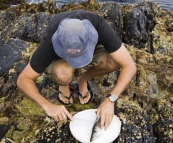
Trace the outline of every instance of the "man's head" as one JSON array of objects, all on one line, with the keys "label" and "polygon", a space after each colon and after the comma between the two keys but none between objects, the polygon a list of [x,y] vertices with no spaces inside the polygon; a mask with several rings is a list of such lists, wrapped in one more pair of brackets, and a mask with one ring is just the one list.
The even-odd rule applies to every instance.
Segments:
[{"label": "man's head", "polygon": [[93,57],[94,50],[98,40],[98,34],[97,32],[91,23],[91,22],[85,19],[84,20],[65,18],[67,19],[62,20],[59,25],[57,30],[54,34],[52,38],[52,41],[56,54],[68,62],[69,65],[74,68],[80,68],[85,66],[91,62]]}]

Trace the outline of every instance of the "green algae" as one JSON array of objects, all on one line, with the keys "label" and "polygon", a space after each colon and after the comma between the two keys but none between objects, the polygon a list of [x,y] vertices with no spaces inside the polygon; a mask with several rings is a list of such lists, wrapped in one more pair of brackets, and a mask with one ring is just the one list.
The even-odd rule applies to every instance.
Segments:
[{"label": "green algae", "polygon": [[13,138],[15,142],[21,142],[23,137],[23,132],[18,131],[14,131],[13,134],[12,138]]},{"label": "green algae", "polygon": [[0,105],[4,103],[4,101],[5,97],[1,97],[3,98],[0,98]]},{"label": "green algae", "polygon": [[31,115],[40,116],[45,116],[45,114],[42,108],[38,107],[36,104],[36,103],[29,99],[24,98],[21,102],[16,105],[16,107],[20,112],[23,116],[33,116]]},{"label": "green algae", "polygon": [[79,103],[75,105],[75,109],[77,109],[74,111],[78,112],[84,110],[91,109],[95,108],[94,107],[92,103],[82,105],[82,104]]},{"label": "green algae", "polygon": [[124,97],[123,99],[123,97],[117,100],[117,106],[118,108],[122,108],[123,109],[127,107],[132,108],[132,107],[136,109],[134,110],[142,111],[142,109],[139,105],[137,101],[130,100],[128,97]]},{"label": "green algae", "polygon": [[[82,104],[79,103],[79,101],[76,102],[72,104],[66,105],[64,105],[69,112],[72,113],[76,113],[83,110],[92,109],[94,108],[94,103]],[[57,101],[58,102],[55,104],[59,105],[63,105],[61,104]]]},{"label": "green algae", "polygon": [[17,128],[19,129],[23,129],[21,130],[27,131],[30,127],[32,124],[30,119],[26,119],[23,117],[22,117],[18,119],[18,123]]},{"label": "green algae", "polygon": [[12,139],[13,135],[13,131],[15,130],[15,126],[13,125],[11,125],[10,129],[8,131],[5,136],[7,138],[8,138]]},{"label": "green algae", "polygon": [[7,118],[9,117],[0,117],[0,125],[7,124],[8,124],[9,119]]},{"label": "green algae", "polygon": [[[160,7],[156,7],[155,12],[157,16],[163,15],[167,18],[156,18],[156,25],[151,33],[153,37],[153,41],[152,45],[154,50],[154,54],[150,54],[145,46],[143,49],[138,49],[132,46],[125,45],[130,53],[137,66],[137,74],[134,80],[130,82],[128,89],[127,87],[128,94],[123,94],[117,101],[117,107],[124,110],[118,114],[122,118],[120,119],[124,120],[129,117],[133,117],[135,119],[131,121],[129,118],[127,124],[137,125],[136,124],[135,120],[143,119],[139,115],[147,111],[150,117],[149,123],[155,124],[163,118],[167,119],[171,113],[169,109],[171,109],[171,103],[166,100],[170,100],[173,101],[172,91],[173,75],[172,77],[173,69],[173,58],[172,60],[173,52],[173,34],[169,31],[171,27],[171,16],[167,17],[167,13],[162,11]],[[46,116],[43,110],[39,107],[32,101],[25,98],[21,92],[17,91],[14,96],[10,99],[12,100],[14,99],[15,105],[18,111],[17,116],[11,118],[9,122],[16,121],[16,126],[12,125],[9,131],[7,132],[6,137],[13,139],[17,142],[25,141],[24,137],[25,138],[34,138],[37,132],[42,132],[41,128],[45,123],[45,127],[50,125],[43,122],[43,118]],[[97,91],[98,95],[97,100],[100,96],[102,97],[108,93],[114,85],[114,81],[117,81],[115,76],[112,72],[112,74],[101,76],[94,78],[94,81],[97,85],[94,90]],[[87,9],[98,13],[98,9],[101,5],[96,4],[95,1],[90,1],[85,3],[81,3],[77,5],[73,4],[66,5],[62,7],[62,11],[78,9]],[[96,103],[92,103],[85,105],[81,105],[77,98],[76,100],[78,101],[70,105],[65,106],[69,112],[73,114],[86,109],[91,109],[96,107]],[[38,47],[37,43],[31,43],[29,48],[27,48],[25,52],[22,52],[22,59],[27,60],[30,58],[34,51]],[[27,5],[23,5],[26,7],[17,7],[18,14],[24,13],[27,11],[33,13],[37,12],[36,6],[32,5],[30,7]],[[123,16],[131,9],[135,6],[126,5],[122,9]],[[42,83],[43,79],[43,74],[37,78],[36,83]],[[5,98],[3,96],[0,100],[0,108],[4,106]],[[106,79],[110,86],[103,86],[103,81]],[[168,131],[168,136],[172,139],[172,129]],[[13,67],[9,70],[9,74],[16,72]],[[51,90],[57,86],[55,85],[50,85],[48,90]],[[158,126],[159,131],[164,130],[162,125]],[[165,111],[161,114],[159,113],[166,107]],[[160,51],[160,47],[164,49]],[[133,114],[133,111],[138,114]],[[169,125],[172,128],[171,122]],[[48,89],[42,89],[46,91]],[[162,115],[164,117],[160,119]],[[141,123],[142,126],[145,123]],[[9,79],[13,78],[11,76]],[[142,105],[138,103],[142,103]],[[156,103],[156,107],[154,106]]]}]

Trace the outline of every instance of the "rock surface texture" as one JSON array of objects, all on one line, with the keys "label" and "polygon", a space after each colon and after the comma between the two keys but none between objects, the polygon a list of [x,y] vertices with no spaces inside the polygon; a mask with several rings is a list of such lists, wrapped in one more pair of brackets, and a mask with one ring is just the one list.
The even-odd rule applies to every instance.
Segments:
[{"label": "rock surface texture", "polygon": [[[77,4],[71,4],[65,5],[59,10],[54,2],[45,2],[38,4],[28,4],[21,1],[12,1],[19,6],[13,7],[9,7],[10,1],[0,2],[0,139],[1,143],[7,142],[10,143],[16,142],[29,143],[78,143],[69,131],[69,123],[54,122],[51,118],[47,117],[43,110],[25,96],[16,86],[16,81],[18,76],[26,65],[40,42],[47,26],[55,14],[65,11],[69,11],[77,9],[82,9],[94,12],[104,17],[106,20],[118,34],[133,58],[137,67],[137,73],[126,89],[117,101],[115,105],[115,114],[121,119],[122,125],[120,134],[114,143],[169,143],[173,142],[173,12],[164,10],[157,4],[146,1],[120,7],[119,5],[110,2],[98,3],[94,0],[87,0],[89,1]],[[69,111],[73,114],[85,109],[93,108],[97,108],[102,100],[116,83],[118,77],[119,71],[106,75],[94,78],[90,83],[95,94],[95,98],[93,102],[87,105],[79,105],[77,96],[74,104],[66,106]],[[56,97],[58,89],[46,71],[39,76],[35,82],[39,90],[43,96],[53,103],[58,104]],[[86,71],[87,67],[81,69],[81,73]],[[75,78],[71,84],[75,86]]]}]

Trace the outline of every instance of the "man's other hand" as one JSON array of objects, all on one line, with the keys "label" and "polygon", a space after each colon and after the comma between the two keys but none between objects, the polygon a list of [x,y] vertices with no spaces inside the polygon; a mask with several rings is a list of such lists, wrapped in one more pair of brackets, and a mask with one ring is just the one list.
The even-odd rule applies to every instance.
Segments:
[{"label": "man's other hand", "polygon": [[72,120],[72,116],[63,105],[57,105],[50,103],[48,106],[47,104],[45,108],[44,106],[44,109],[48,116],[49,116],[53,118],[54,118],[55,121],[62,121],[66,122],[68,118],[71,120]]},{"label": "man's other hand", "polygon": [[114,114],[114,103],[109,100],[109,98],[105,98],[104,100],[98,108],[97,111],[97,117],[101,117],[101,128],[104,128],[106,130],[110,124],[113,118]]}]

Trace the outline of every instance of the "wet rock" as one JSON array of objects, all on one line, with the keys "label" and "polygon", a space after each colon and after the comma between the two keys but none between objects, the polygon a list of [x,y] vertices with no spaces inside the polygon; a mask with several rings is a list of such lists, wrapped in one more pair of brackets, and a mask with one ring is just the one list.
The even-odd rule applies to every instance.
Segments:
[{"label": "wet rock", "polygon": [[44,125],[40,127],[40,128],[37,132],[35,136],[36,137],[26,138],[24,142],[27,143],[31,142],[48,143],[56,143],[54,142],[61,143],[65,142],[68,143],[78,143],[78,142],[72,135],[69,128],[69,121],[66,122],[68,123],[58,122],[58,123],[53,121],[53,120],[47,117],[46,118],[44,121]]},{"label": "wet rock", "polygon": [[135,8],[135,7],[140,9],[142,12],[143,13],[144,13],[147,19],[146,24],[146,31],[148,32],[152,31],[155,25],[155,18],[156,14],[154,9],[158,8],[157,7],[156,4],[153,3],[148,1],[142,1],[144,2],[140,2],[137,6],[133,7]]},{"label": "wet rock", "polygon": [[[131,55],[137,66],[137,73],[115,104],[115,114],[119,116],[122,122],[122,127],[119,137],[113,142],[141,142],[153,143],[158,142],[172,142],[172,124],[173,80],[172,76],[173,70],[173,40],[172,25],[173,13],[163,10],[157,5],[147,1],[121,7],[114,3],[107,2],[98,4],[95,0],[89,0],[89,1],[77,4],[72,4],[64,5],[60,10],[56,9],[55,3],[48,2],[44,2],[37,5],[33,4],[31,5],[24,3],[14,8],[9,8],[0,13],[0,26],[2,30],[0,34],[0,118],[7,117],[10,127],[5,130],[2,137],[2,142],[22,142],[26,143],[35,142],[77,142],[70,133],[68,126],[70,122],[64,123],[53,121],[50,117],[46,117],[45,112],[33,102],[30,100],[17,88],[16,83],[18,76],[26,65],[34,51],[40,42],[47,26],[53,17],[55,13],[77,9],[83,9],[95,12],[104,17],[107,21],[123,40],[125,46]],[[75,93],[74,104],[66,106],[70,113],[78,112],[86,109],[97,108],[116,83],[121,69],[106,75],[93,78],[90,82],[91,88],[95,94],[95,98],[92,103],[85,105],[79,103],[78,95]],[[57,102],[58,86],[51,78],[49,74],[45,70],[35,81],[40,93],[51,102],[55,104],[60,104]],[[85,72],[89,67],[81,68],[81,74]],[[76,85],[76,79],[74,79],[70,86]],[[5,18],[7,21],[2,22]]]},{"label": "wet rock", "polygon": [[125,16],[124,21],[127,21],[127,23],[124,23],[124,30],[126,35],[125,36],[124,41],[135,46],[136,47],[141,47],[147,42],[148,36],[146,29],[146,22],[147,20],[145,16],[141,11],[141,10],[136,8],[134,9]]},{"label": "wet rock", "polygon": [[10,127],[10,125],[0,125],[1,130],[0,131],[0,140],[3,138],[9,129]]},{"label": "wet rock", "polygon": [[8,125],[8,120],[10,120],[6,117],[1,117],[0,120],[0,140],[3,138],[9,129],[10,127],[10,125]]},{"label": "wet rock", "polygon": [[118,5],[114,4],[113,4],[110,2],[105,2],[100,4],[99,13],[98,11],[99,15],[100,15],[104,17],[104,18],[112,28],[116,31],[119,36],[121,36],[122,32],[122,15]]},{"label": "wet rock", "polygon": [[63,5],[60,10],[61,12],[66,11],[77,10],[81,9],[90,11],[95,12],[97,13],[99,8],[99,5],[96,0],[87,0],[89,1],[79,3],[79,4],[70,3],[70,4]]},{"label": "wet rock", "polygon": [[15,20],[16,16],[17,15],[13,12],[2,12],[4,11],[0,12],[0,31],[1,31],[9,24]]},{"label": "wet rock", "polygon": [[127,13],[124,18],[124,25],[123,27],[125,32],[124,34],[124,38],[123,38],[125,42],[136,47],[140,48],[144,48],[146,43],[147,45],[148,43],[147,47],[149,52],[151,52],[150,41],[150,37],[149,32],[154,28],[155,24],[155,15],[154,10],[153,12],[154,7],[153,3],[144,1],[140,3]]},{"label": "wet rock", "polygon": [[117,140],[113,142],[119,142],[117,143],[125,142],[129,143],[132,142],[136,143],[140,142],[145,143],[155,143],[155,139],[154,137],[152,124],[150,122],[150,118],[145,109],[142,109],[139,104],[135,101],[132,101],[130,98],[126,97],[125,98],[121,97],[123,98],[119,100],[118,99],[116,108],[118,108],[120,113],[118,115],[122,121],[121,131],[119,136]]},{"label": "wet rock", "polygon": [[157,102],[158,108],[158,115],[159,117],[158,120],[159,121],[154,124],[154,130],[156,137],[156,141],[159,142],[166,142],[164,143],[172,142],[173,140],[172,136],[173,120],[172,121],[173,115],[173,110],[171,109],[172,105],[173,104],[169,101],[163,100]]},{"label": "wet rock", "polygon": [[26,50],[30,45],[30,44],[22,40],[15,38],[17,39],[11,39],[6,42],[0,50],[0,59],[1,63],[0,68],[0,76],[10,69],[15,62],[19,61],[20,57],[22,56],[22,52]]},{"label": "wet rock", "polygon": [[2,77],[0,77],[0,92],[2,90],[4,83],[4,78]]},{"label": "wet rock", "polygon": [[[153,49],[153,53],[158,55],[159,54],[165,56],[169,56],[169,58],[171,58],[171,55],[173,55],[173,44],[172,40],[173,36],[172,32],[170,32],[160,23],[161,24],[156,24],[156,25],[153,30],[151,34],[152,34],[152,40],[153,46],[152,44]],[[173,60],[171,59],[170,59],[170,62]],[[159,56],[156,57],[159,58]],[[169,63],[171,64],[173,63]],[[172,17],[173,19],[173,16]]]},{"label": "wet rock", "polygon": [[43,13],[32,14],[28,13],[26,14],[24,14],[21,16],[10,25],[5,28],[0,35],[0,45],[1,47],[4,43],[6,41],[10,38],[17,38],[30,42],[40,42],[42,38],[46,28],[50,21],[54,16],[49,14]]},{"label": "wet rock", "polygon": [[9,7],[3,11],[7,12],[12,11],[16,13],[17,16],[20,16],[25,13],[29,13],[33,14],[39,12],[45,12],[50,13],[54,14],[52,13],[57,13],[58,11],[58,7],[57,9],[55,1],[43,1],[42,3],[36,4],[29,4],[25,2],[21,2],[23,1],[21,0],[22,1],[18,3],[20,4],[14,7]]},{"label": "wet rock", "polygon": [[4,10],[8,8],[12,5],[15,5],[23,3],[25,0],[1,0],[0,3],[0,10]]}]

